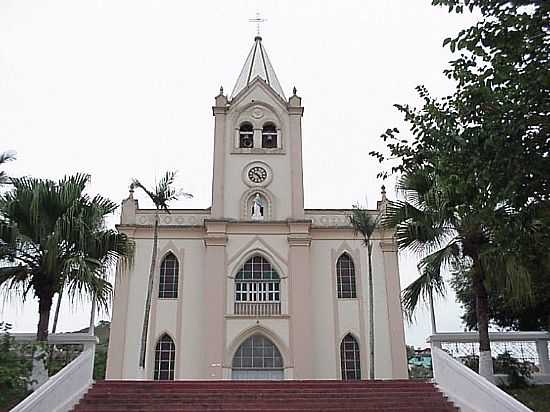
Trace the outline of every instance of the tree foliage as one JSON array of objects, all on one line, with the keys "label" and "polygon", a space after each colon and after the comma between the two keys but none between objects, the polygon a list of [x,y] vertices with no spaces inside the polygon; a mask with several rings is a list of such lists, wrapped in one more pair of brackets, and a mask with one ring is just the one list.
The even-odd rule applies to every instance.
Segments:
[{"label": "tree foliage", "polygon": [[[546,262],[540,262],[536,259],[528,261],[529,270],[531,279],[532,300],[525,302],[512,301],[505,292],[497,288],[489,290],[489,318],[494,325],[500,328],[524,331],[543,330],[550,330],[550,277],[547,270],[550,265]],[[464,311],[462,319],[466,327],[470,330],[477,330],[476,309],[476,303],[470,287],[471,282],[470,273],[462,268],[456,268],[452,273],[451,283],[457,299],[461,304]],[[548,256],[540,256],[540,259],[550,259]]]},{"label": "tree foliage", "polygon": [[[442,98],[433,97],[423,85],[416,88],[423,103],[419,106],[395,105],[410,126],[410,133],[403,137],[397,128],[387,130],[382,136],[389,153],[371,152],[381,163],[391,159],[394,167],[379,174],[383,179],[396,172],[405,177],[399,183],[410,199],[393,205],[393,223],[397,226],[398,246],[425,254],[420,265],[421,277],[406,289],[404,295],[405,309],[412,310],[429,289],[442,290],[441,269],[446,265],[463,266],[463,273],[469,273],[469,288],[476,301],[476,315],[480,333],[480,351],[490,351],[488,336],[488,290],[504,291],[510,301],[518,302],[530,293],[529,251],[548,250],[550,183],[550,139],[548,134],[550,123],[550,68],[549,64],[550,34],[546,23],[550,20],[550,2],[486,0],[434,0],[433,4],[461,13],[467,9],[480,11],[482,17],[478,23],[443,41],[456,56],[443,73],[456,84],[455,93]],[[413,183],[414,190],[409,190],[409,182]]]},{"label": "tree foliage", "polygon": [[[9,161],[14,160],[15,160],[15,154],[12,152],[2,152],[4,153],[0,153],[0,165],[2,165]],[[1,172],[0,170],[0,185],[6,184],[9,182],[9,178],[6,172],[2,170]]]},{"label": "tree foliage", "polygon": [[0,272],[0,285],[8,295],[18,295],[25,300],[31,291],[38,300],[39,308],[38,340],[46,340],[53,296],[63,287],[73,299],[85,296],[94,296],[100,307],[107,308],[111,298],[112,288],[107,276],[113,264],[120,260],[126,261],[132,257],[133,245],[126,236],[104,227],[104,217],[116,209],[116,204],[99,195],[91,197],[84,192],[90,177],[81,173],[61,179],[57,182],[45,179],[27,178],[11,178],[13,189],[3,194],[0,200],[0,259],[4,260]]},{"label": "tree foliage", "polygon": [[[550,192],[549,154],[550,142],[548,135],[550,124],[550,70],[549,61],[550,39],[547,23],[550,19],[550,3],[535,1],[464,0],[435,0],[434,4],[446,6],[461,13],[465,6],[480,9],[483,17],[477,25],[461,31],[455,38],[446,39],[443,44],[460,54],[443,73],[456,82],[456,93],[441,99],[433,98],[425,87],[419,86],[417,90],[424,103],[420,108],[403,105],[396,105],[411,126],[411,138],[402,138],[398,129],[388,129],[381,137],[387,142],[391,157],[400,161],[392,170],[403,172],[420,167],[428,167],[437,175],[443,186],[453,186],[466,202],[475,207],[492,208],[504,202],[517,210],[532,202],[548,200]],[[381,162],[388,156],[377,152],[372,152]],[[382,172],[381,176],[388,176],[388,172]]]},{"label": "tree foliage", "polygon": [[15,343],[14,339],[10,334],[11,324],[0,322],[0,408],[8,407],[25,397],[28,392],[27,387],[31,370],[32,362],[30,359],[21,359],[21,349]]}]

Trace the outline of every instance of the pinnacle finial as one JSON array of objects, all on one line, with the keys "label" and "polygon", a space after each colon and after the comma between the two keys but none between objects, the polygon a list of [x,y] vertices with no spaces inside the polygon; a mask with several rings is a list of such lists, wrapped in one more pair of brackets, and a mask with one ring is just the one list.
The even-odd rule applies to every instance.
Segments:
[{"label": "pinnacle finial", "polygon": [[293,90],[293,95],[297,95],[297,89],[294,85]]},{"label": "pinnacle finial", "polygon": [[386,201],[387,197],[386,199],[386,190],[385,185],[382,185],[381,188],[381,195],[382,201]]},{"label": "pinnacle finial", "polygon": [[223,95],[223,90],[224,92],[223,87],[224,86],[220,86],[220,91],[219,89],[220,93],[219,94],[220,96]]},{"label": "pinnacle finial", "polygon": [[134,190],[135,186],[134,183],[131,183],[129,187],[129,194],[128,199],[133,199]]}]

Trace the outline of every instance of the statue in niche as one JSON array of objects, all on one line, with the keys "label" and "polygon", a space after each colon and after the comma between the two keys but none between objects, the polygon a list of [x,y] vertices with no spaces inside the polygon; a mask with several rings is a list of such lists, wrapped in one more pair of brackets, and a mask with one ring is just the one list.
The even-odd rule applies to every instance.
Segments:
[{"label": "statue in niche", "polygon": [[254,220],[263,220],[264,218],[264,206],[261,198],[259,194],[256,194],[253,201],[251,211],[251,218]]}]

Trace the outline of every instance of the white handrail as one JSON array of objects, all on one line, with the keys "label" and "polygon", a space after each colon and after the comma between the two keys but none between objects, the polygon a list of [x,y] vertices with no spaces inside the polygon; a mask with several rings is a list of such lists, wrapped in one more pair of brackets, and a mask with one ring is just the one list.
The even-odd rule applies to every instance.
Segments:
[{"label": "white handrail", "polygon": [[[523,332],[517,331],[511,331],[509,332],[489,332],[489,337],[491,342],[504,341],[512,341],[516,342],[525,341],[532,341],[545,340],[550,341],[550,332],[530,331]],[[446,332],[444,333],[437,333],[428,337],[427,341],[431,343],[436,342],[479,342],[479,336],[478,332]]]},{"label": "white handrail", "polygon": [[[550,332],[538,331],[510,331],[508,332],[489,332],[489,338],[491,342],[531,342],[535,345],[538,358],[538,366],[540,371],[540,375],[544,375],[542,382],[547,383],[550,372],[550,360],[548,346],[550,342]],[[478,332],[447,332],[443,333],[437,333],[428,337],[427,341],[433,347],[442,347],[442,343],[468,343],[466,344],[479,342],[479,336]]]},{"label": "white handrail", "polygon": [[[95,353],[95,346],[98,341],[97,337],[82,333],[77,334],[61,334],[49,335],[48,344],[84,344],[84,350],[80,355],[49,379],[36,390],[11,410],[10,412],[69,412],[89,388],[93,381],[93,373]],[[17,342],[33,342],[36,338],[35,334],[18,334],[12,335]]]},{"label": "white handrail", "polygon": [[441,349],[432,345],[432,359],[434,379],[437,385],[449,398],[452,401],[460,408],[462,412],[531,412],[533,411],[487,380],[453,358]]},{"label": "white handrail", "polygon": [[[85,344],[93,344],[95,345],[98,341],[97,337],[86,333],[57,333],[48,335],[48,344],[53,345],[72,344],[70,345]],[[20,342],[22,343],[26,342],[30,343],[32,342],[36,342],[36,333],[10,333],[10,336],[13,337],[16,342]]]}]

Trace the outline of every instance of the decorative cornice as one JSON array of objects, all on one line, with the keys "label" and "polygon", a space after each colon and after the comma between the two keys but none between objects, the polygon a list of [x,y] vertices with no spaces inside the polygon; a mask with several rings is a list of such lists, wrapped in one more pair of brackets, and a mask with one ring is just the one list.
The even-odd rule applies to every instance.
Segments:
[{"label": "decorative cornice", "polygon": [[223,114],[223,115],[227,114],[228,110],[228,106],[212,106],[212,111],[214,116],[218,114]]},{"label": "decorative cornice", "polygon": [[226,230],[227,228],[227,223],[225,220],[209,219],[204,221],[206,232],[204,239],[205,246],[226,246],[227,242]]},{"label": "decorative cornice", "polygon": [[305,246],[309,247],[311,244],[311,237],[309,234],[297,233],[292,233],[287,236],[289,246]]},{"label": "decorative cornice", "polygon": [[289,115],[296,115],[303,116],[304,110],[304,108],[302,107],[297,107],[287,106],[287,108]]},{"label": "decorative cornice", "polygon": [[212,235],[208,234],[204,237],[204,243],[206,247],[213,246],[226,246],[227,242],[227,236],[223,235],[213,234]]}]

